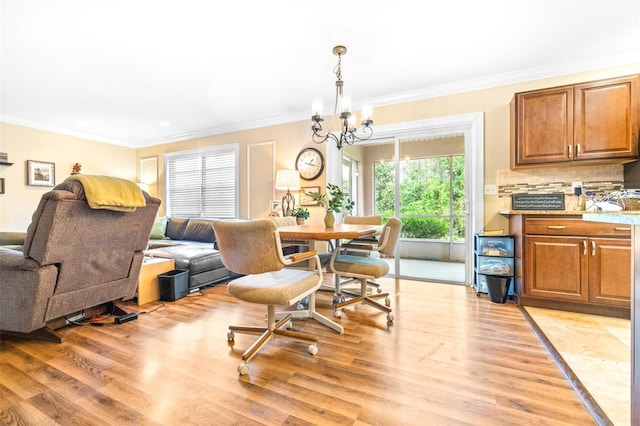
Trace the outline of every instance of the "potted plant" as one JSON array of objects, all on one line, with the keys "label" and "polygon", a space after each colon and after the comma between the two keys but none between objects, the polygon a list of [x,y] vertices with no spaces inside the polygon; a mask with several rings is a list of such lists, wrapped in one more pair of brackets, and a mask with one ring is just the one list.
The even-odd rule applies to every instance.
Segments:
[{"label": "potted plant", "polygon": [[343,212],[348,213],[353,209],[354,204],[342,190],[341,188],[333,184],[327,184],[327,192],[322,194],[310,191],[309,196],[320,205],[326,209],[325,221],[325,225],[330,228],[334,226],[335,220],[334,212],[339,214]]},{"label": "potted plant", "polygon": [[298,207],[293,210],[292,215],[292,216],[296,217],[296,221],[298,225],[300,225],[304,224],[306,219],[310,218],[310,213],[308,209],[300,207]]}]

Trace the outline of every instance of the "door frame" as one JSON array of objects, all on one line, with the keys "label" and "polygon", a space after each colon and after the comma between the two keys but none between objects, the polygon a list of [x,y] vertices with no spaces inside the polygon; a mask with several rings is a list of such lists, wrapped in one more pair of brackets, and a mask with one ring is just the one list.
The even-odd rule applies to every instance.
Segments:
[{"label": "door frame", "polygon": [[[374,142],[378,140],[394,140],[396,145],[396,154],[398,149],[398,140],[413,137],[418,137],[435,139],[450,136],[463,136],[465,148],[465,208],[466,218],[465,247],[465,284],[471,285],[473,280],[473,251],[471,245],[474,233],[478,233],[483,229],[484,213],[484,196],[483,192],[484,172],[484,112],[476,112],[464,114],[447,116],[374,127],[374,136],[366,142]],[[327,144],[326,149],[326,177],[327,183],[340,185],[341,181],[342,154],[333,144]]]}]

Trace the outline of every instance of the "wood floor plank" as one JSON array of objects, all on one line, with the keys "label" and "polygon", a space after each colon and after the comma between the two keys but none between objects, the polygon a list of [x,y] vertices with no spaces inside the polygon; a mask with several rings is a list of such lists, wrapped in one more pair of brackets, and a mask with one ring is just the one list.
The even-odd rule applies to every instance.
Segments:
[{"label": "wood floor plank", "polygon": [[[294,321],[294,329],[319,337],[319,353],[313,357],[306,352],[306,345],[281,339],[270,342],[250,363],[249,376],[238,376],[236,369],[243,351],[250,346],[255,337],[237,334],[233,347],[228,345],[226,334],[229,325],[264,325],[265,306],[243,303],[229,296],[224,285],[208,288],[199,294],[172,302],[146,304],[137,320],[118,325],[69,327],[59,330],[66,340],[60,344],[33,342],[9,338],[0,340],[0,424],[71,424],[69,418],[83,424],[205,425],[250,424],[279,425],[318,424],[375,425],[426,424],[449,425],[540,425],[596,424],[515,305],[492,303],[465,286],[382,279],[383,290],[390,291],[395,321],[388,325],[384,314],[364,305],[346,307],[338,321],[346,328],[343,336],[312,320]],[[330,295],[317,295],[318,311],[333,319]],[[325,281],[331,284],[333,277],[325,273]]]}]

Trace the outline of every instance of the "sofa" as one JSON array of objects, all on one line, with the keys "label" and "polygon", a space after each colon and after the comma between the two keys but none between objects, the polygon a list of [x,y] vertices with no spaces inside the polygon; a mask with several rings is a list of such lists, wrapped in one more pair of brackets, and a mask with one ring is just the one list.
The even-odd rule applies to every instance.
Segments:
[{"label": "sofa", "polygon": [[82,183],[75,181],[66,181],[43,194],[26,233],[2,233],[0,255],[0,336],[9,335],[58,342],[62,340],[48,325],[68,315],[101,305],[134,298],[143,259],[143,253],[161,201],[141,191],[131,182],[144,204],[129,212],[90,208]]},{"label": "sofa", "polygon": [[188,286],[190,291],[205,286],[225,282],[232,278],[232,273],[223,265],[217,246],[212,224],[214,219],[161,217],[157,220],[152,229],[147,250],[145,250],[145,256],[173,259],[175,264],[175,269],[189,271],[189,282]]}]

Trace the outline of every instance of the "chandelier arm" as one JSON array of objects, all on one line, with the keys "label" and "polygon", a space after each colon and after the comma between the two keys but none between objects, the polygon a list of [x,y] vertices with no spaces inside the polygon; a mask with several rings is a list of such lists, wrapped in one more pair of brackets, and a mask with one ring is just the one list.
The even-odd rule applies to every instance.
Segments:
[{"label": "chandelier arm", "polygon": [[362,133],[366,134],[365,135],[365,136],[360,137],[353,132],[351,133],[354,138],[361,141],[367,140],[371,138],[373,134],[373,130],[371,127],[367,126],[362,128]]},{"label": "chandelier arm", "polygon": [[334,134],[330,132],[325,135],[324,136],[316,132],[314,132],[312,136],[312,141],[317,144],[321,144],[329,140],[333,140],[337,143],[339,142],[338,137]]}]

